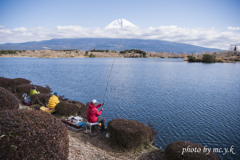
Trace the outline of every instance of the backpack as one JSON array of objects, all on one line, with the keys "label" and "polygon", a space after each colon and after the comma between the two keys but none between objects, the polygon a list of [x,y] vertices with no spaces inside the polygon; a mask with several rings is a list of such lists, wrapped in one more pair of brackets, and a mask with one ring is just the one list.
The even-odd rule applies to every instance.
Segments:
[{"label": "backpack", "polygon": [[31,98],[29,96],[28,97],[26,93],[23,94],[21,100],[22,98],[22,103],[27,106],[30,106],[31,104]]}]

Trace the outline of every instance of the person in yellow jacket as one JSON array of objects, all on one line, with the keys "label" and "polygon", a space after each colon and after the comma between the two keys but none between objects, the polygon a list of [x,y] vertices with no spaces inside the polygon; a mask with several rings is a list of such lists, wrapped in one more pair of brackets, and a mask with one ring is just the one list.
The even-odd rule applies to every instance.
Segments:
[{"label": "person in yellow jacket", "polygon": [[40,94],[40,92],[35,89],[38,87],[34,86],[30,92],[30,96],[34,95],[35,94]]},{"label": "person in yellow jacket", "polygon": [[59,101],[57,92],[55,92],[54,95],[51,96],[48,103],[48,108],[53,109],[55,109],[55,106],[61,101]]}]

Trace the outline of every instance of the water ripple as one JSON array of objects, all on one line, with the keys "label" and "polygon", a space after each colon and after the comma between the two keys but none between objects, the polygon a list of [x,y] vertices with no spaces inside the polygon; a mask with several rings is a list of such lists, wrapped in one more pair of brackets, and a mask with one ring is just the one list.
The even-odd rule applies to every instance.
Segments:
[{"label": "water ripple", "polygon": [[[150,121],[158,132],[156,136],[156,144],[163,149],[171,142],[180,141],[188,141],[211,147],[217,147],[228,148],[233,145],[239,150],[240,146],[240,113],[240,85],[239,81],[240,77],[240,63],[230,64],[218,64],[188,63],[177,60],[169,59],[166,61],[162,59],[116,59],[111,75],[105,100],[104,110],[102,116],[110,117],[117,116],[129,116],[128,119],[136,120],[146,124]],[[87,59],[80,58],[72,59],[64,59],[12,58],[0,58],[0,76],[11,78],[21,77],[31,80],[33,84],[42,85],[48,84],[52,89],[62,95],[73,100],[77,100],[84,103],[90,101],[94,98],[101,102],[103,99],[109,73],[113,60],[112,58]],[[225,155],[217,154],[221,159],[240,159],[239,152],[236,155],[230,154]],[[107,118],[107,123],[111,120]]]}]

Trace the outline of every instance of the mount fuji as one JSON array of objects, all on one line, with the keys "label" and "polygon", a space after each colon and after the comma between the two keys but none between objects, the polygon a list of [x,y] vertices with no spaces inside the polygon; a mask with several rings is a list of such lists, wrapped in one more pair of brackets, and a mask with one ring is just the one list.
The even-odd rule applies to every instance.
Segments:
[{"label": "mount fuji", "polygon": [[[220,49],[208,48],[186,44],[174,42],[170,42],[161,40],[150,40],[136,39],[114,38],[81,38],[59,38],[48,40],[36,41],[32,41],[21,43],[10,43],[0,44],[0,50],[42,50],[47,48],[55,50],[75,49],[84,50],[82,51],[91,50],[95,48],[102,50],[113,50],[117,51],[122,50],[139,49],[143,50],[147,52],[163,52],[182,53],[186,52],[187,53],[191,53],[207,51],[209,52],[214,51],[220,51]],[[124,19],[118,19],[113,21],[100,30],[105,30],[106,33],[109,28],[110,33],[111,31],[120,30],[125,28],[127,29],[138,28],[137,26],[128,21]]]},{"label": "mount fuji", "polygon": [[111,22],[111,23],[104,27],[104,29],[118,29],[128,27],[137,27],[137,26],[128,21],[124,19],[118,19]]}]

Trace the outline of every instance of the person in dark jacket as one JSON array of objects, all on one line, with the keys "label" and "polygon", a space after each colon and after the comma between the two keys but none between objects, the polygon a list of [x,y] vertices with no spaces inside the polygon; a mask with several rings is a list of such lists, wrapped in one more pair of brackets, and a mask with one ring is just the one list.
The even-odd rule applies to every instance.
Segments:
[{"label": "person in dark jacket", "polygon": [[94,98],[88,107],[87,114],[87,118],[88,122],[93,123],[98,122],[102,123],[101,129],[104,130],[106,130],[105,125],[105,118],[103,117],[97,117],[100,116],[103,110],[103,108],[99,111],[98,112],[98,108],[102,106],[103,105],[105,104],[103,103],[96,105],[98,103]]}]

